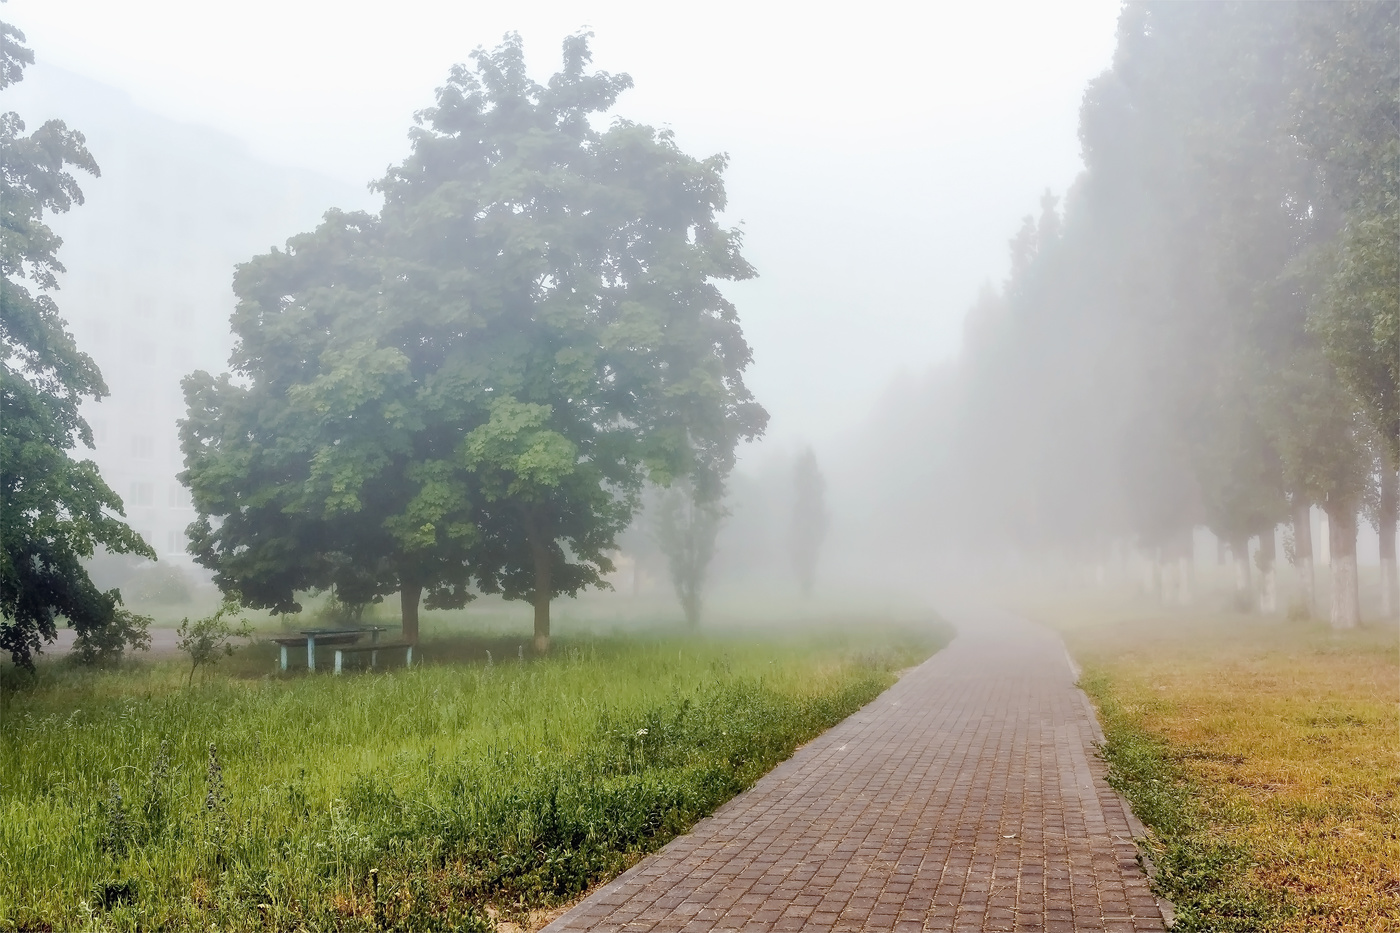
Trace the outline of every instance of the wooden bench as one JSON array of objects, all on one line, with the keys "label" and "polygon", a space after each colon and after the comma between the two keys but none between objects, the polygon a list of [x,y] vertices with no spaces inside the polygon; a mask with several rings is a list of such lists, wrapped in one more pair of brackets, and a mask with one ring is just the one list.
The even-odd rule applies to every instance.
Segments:
[{"label": "wooden bench", "polygon": [[339,675],[342,671],[344,655],[370,653],[370,669],[374,669],[377,659],[377,653],[382,650],[406,649],[405,665],[411,668],[413,659],[414,643],[406,641],[395,641],[343,646],[336,647],[334,653],[334,673]]}]

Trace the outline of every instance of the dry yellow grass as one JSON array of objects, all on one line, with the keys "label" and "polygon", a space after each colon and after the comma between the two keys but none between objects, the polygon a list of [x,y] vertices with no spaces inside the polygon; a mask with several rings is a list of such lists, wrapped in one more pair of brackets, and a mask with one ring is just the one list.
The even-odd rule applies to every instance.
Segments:
[{"label": "dry yellow grass", "polygon": [[1353,632],[1333,633],[1324,624],[1245,616],[1062,606],[1036,614],[1060,628],[1098,693],[1108,690],[1119,717],[1164,743],[1175,771],[1192,786],[1200,840],[1248,853],[1240,888],[1282,908],[1270,924],[1287,931],[1375,931],[1400,929],[1400,653],[1400,633],[1395,625],[1376,623]]}]

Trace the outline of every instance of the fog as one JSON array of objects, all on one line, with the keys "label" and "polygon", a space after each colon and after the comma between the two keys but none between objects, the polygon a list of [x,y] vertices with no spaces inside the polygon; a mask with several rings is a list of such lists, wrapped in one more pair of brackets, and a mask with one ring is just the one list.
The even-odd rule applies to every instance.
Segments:
[{"label": "fog", "polygon": [[[233,267],[314,227],[328,208],[377,210],[381,199],[366,186],[408,155],[413,114],[432,104],[452,65],[518,31],[534,79],[554,73],[563,37],[591,29],[594,67],[634,78],[609,115],[672,129],[681,150],[698,157],[727,152],[725,224],[739,225],[757,279],[724,284],[754,355],[744,380],[771,417],[765,437],[741,450],[710,575],[720,588],[796,587],[788,540],[795,463],[810,449],[824,475],[828,524],[816,594],[833,594],[856,578],[917,588],[921,577],[1039,561],[1064,577],[1130,579],[1162,596],[1164,574],[1218,566],[1225,542],[1268,577],[1274,554],[1294,553],[1289,509],[1300,503],[1318,548],[1326,548],[1324,510],[1383,513],[1384,445],[1358,426],[1350,500],[1300,465],[1320,442],[1259,416],[1280,393],[1230,395],[1218,346],[1315,341],[1300,303],[1302,268],[1356,209],[1339,187],[1319,193],[1293,178],[1338,176],[1278,167],[1274,188],[1175,167],[1123,182],[1117,106],[1163,138],[1191,139],[1197,117],[1156,116],[1139,58],[1194,74],[1168,52],[1133,51],[1156,35],[1113,2],[806,6],[724,3],[685,9],[638,3],[507,4],[255,2],[209,5],[141,0],[13,0],[2,14],[21,28],[38,61],[6,101],[33,126],[54,116],[85,133],[103,177],[81,180],[88,203],[51,223],[65,239],[60,310],[113,389],[111,399],[86,407],[104,475],[126,502],[129,521],[165,558],[184,562],[184,529],[195,513],[177,481],[181,376],[227,368]],[[1208,87],[1181,91],[1189,111],[1230,139],[1202,148],[1212,159],[1238,145],[1222,91]],[[646,517],[623,540],[627,571],[666,589]],[[1247,456],[1218,440],[1262,437],[1270,496],[1237,495]],[[1253,278],[1247,288],[1200,270],[1229,262],[1193,244],[1237,244]],[[1213,218],[1228,197],[1252,197],[1277,217]],[[1211,34],[1206,13],[1161,18],[1168,37]],[[1356,556],[1363,566],[1379,561],[1383,535],[1362,518]],[[1284,338],[1239,308],[1294,307]],[[1151,329],[1189,308],[1218,310],[1167,336]],[[1140,261],[1158,243],[1181,245],[1157,276]],[[1201,213],[1171,217],[1172,203],[1200,196]],[[1170,476],[1143,493],[1146,459]],[[1299,161],[1321,158],[1298,130]],[[1283,226],[1293,231],[1293,247],[1269,245]]]},{"label": "fog", "polygon": [[[327,178],[325,207],[373,208],[365,184],[406,155],[411,114],[431,104],[451,65],[519,30],[537,80],[556,70],[560,39],[587,25],[594,31],[594,65],[635,78],[614,113],[675,130],[682,149],[697,156],[730,153],[728,222],[744,224],[747,255],[761,277],[731,288],[756,358],[749,384],[773,416],[770,442],[826,441],[864,416],[896,371],[918,372],[957,351],[963,312],[983,282],[1004,274],[1007,232],[1046,186],[1062,190],[1080,169],[1075,124],[1083,84],[1110,59],[1116,8],[1113,2],[1080,3],[1056,10],[1039,3],[946,5],[866,4],[859,8],[732,4],[673,14],[653,4],[394,4],[392,17],[377,3],[259,2],[229,5],[14,0],[5,13],[25,31],[38,63],[7,105],[31,117],[54,114],[90,134],[98,163],[117,140],[99,136],[83,91],[53,89],[46,64],[82,75],[129,96],[130,108],[221,132],[230,155],[241,149],[272,178],[273,166],[308,170]],[[110,170],[86,186],[91,204],[60,222],[82,228],[126,179]],[[247,232],[249,255],[313,225],[315,213]],[[210,308],[208,327],[221,327],[228,310]],[[210,287],[227,288],[227,272]]]}]

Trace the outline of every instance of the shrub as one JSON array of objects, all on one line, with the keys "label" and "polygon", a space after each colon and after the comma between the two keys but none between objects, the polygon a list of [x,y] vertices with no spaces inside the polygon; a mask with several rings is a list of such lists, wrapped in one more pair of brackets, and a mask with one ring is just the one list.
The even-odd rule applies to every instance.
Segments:
[{"label": "shrub", "polygon": [[226,620],[227,616],[236,612],[238,608],[234,602],[224,602],[216,612],[192,623],[187,616],[177,629],[179,650],[189,655],[192,663],[189,675],[190,683],[198,668],[203,665],[217,663],[220,657],[232,655],[236,649],[233,640],[251,637],[252,633],[251,624],[244,618],[235,628]]}]

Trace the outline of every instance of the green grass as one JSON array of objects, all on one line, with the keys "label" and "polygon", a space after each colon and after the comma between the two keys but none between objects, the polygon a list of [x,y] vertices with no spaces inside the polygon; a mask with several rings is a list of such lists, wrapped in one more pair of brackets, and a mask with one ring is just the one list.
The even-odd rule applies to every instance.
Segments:
[{"label": "green grass", "polygon": [[564,901],[632,864],[746,787],[799,746],[875,697],[905,668],[947,641],[946,628],[850,625],[844,630],[716,638],[647,636],[562,638],[548,660],[519,662],[511,638],[446,637],[424,644],[425,667],[343,676],[272,675],[272,646],[252,646],[188,689],[178,660],[92,673],[57,664],[43,666],[33,679],[5,670],[0,718],[0,929],[402,930],[490,928],[486,908],[511,916]]}]

